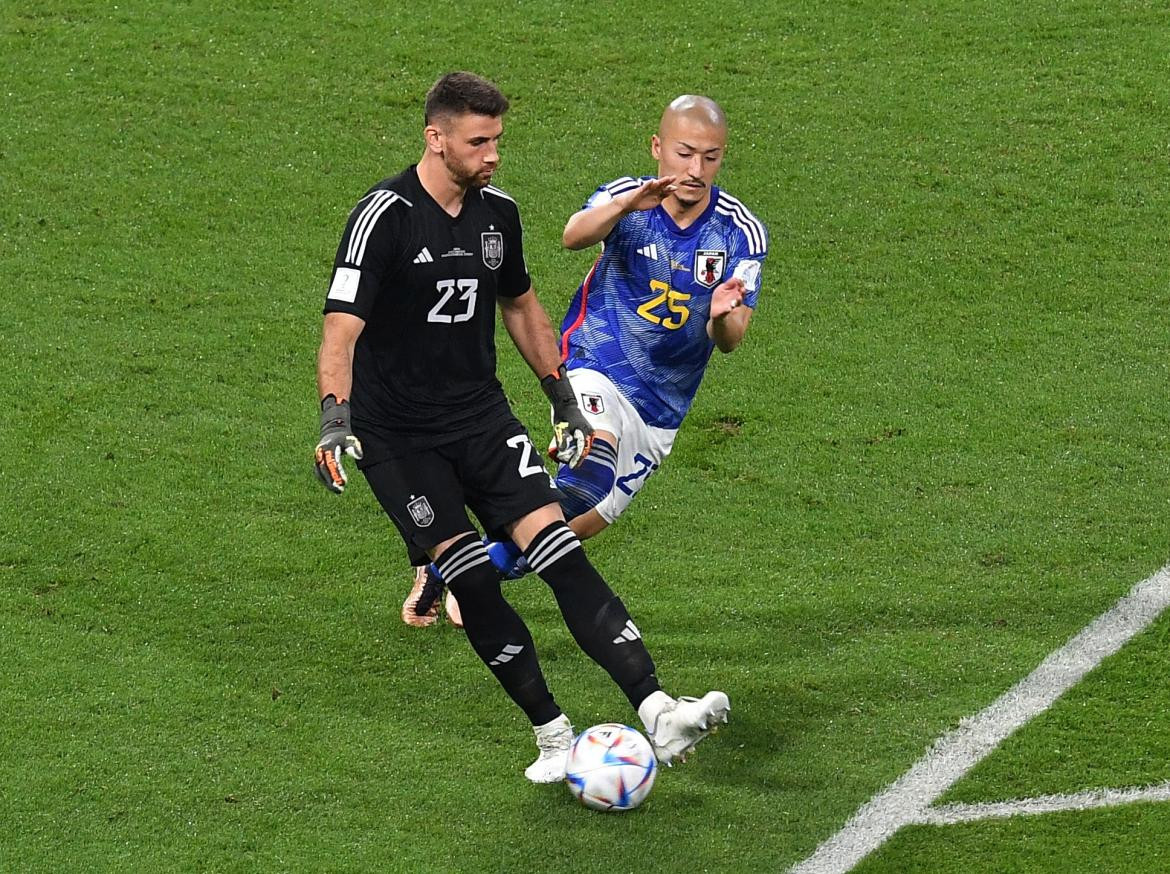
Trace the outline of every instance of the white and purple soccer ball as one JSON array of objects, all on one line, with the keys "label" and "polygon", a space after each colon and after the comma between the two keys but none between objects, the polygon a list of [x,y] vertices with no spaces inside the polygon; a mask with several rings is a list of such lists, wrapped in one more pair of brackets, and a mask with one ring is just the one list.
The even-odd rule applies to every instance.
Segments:
[{"label": "white and purple soccer ball", "polygon": [[623,811],[633,809],[644,801],[654,784],[657,768],[657,761],[649,741],[635,729],[622,724],[608,723],[589,727],[575,738],[569,751],[565,779],[571,793],[586,806],[601,811]]}]

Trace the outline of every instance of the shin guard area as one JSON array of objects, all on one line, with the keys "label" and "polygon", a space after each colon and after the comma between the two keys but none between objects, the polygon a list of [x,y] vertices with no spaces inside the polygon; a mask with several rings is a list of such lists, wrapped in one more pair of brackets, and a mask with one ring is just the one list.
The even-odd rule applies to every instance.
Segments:
[{"label": "shin guard area", "polygon": [[575,535],[563,522],[555,522],[539,532],[524,552],[533,568],[551,588],[570,632],[582,650],[607,671],[635,706],[649,694],[659,689],[653,662],[636,627],[623,604],[588,560]]},{"label": "shin guard area", "polygon": [[458,600],[467,637],[473,648],[507,693],[525,713],[533,724],[544,724],[560,715],[541,671],[532,638],[524,622],[502,595],[498,575],[479,537],[469,533],[450,547],[435,561],[445,581]]}]

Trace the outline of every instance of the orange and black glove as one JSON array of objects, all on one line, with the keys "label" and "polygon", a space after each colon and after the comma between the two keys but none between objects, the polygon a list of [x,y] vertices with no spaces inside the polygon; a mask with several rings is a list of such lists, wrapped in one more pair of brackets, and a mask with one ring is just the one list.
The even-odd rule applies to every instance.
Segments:
[{"label": "orange and black glove", "polygon": [[552,416],[554,436],[548,451],[549,457],[573,468],[577,467],[590,451],[594,430],[581,411],[567,374],[565,364],[560,364],[557,373],[541,378],[541,386],[552,405]]},{"label": "orange and black glove", "polygon": [[360,460],[363,454],[360,440],[351,432],[349,402],[338,401],[332,393],[321,400],[321,419],[320,440],[315,450],[315,468],[317,475],[329,490],[339,494],[344,491],[347,479],[342,463],[343,454],[347,454],[356,460]]}]

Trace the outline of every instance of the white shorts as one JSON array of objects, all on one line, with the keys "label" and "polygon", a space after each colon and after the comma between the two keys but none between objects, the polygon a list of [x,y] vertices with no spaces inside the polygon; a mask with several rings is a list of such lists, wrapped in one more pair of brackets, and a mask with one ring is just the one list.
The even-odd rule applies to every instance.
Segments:
[{"label": "white shorts", "polygon": [[671,452],[677,429],[664,429],[647,425],[629,402],[606,376],[594,370],[581,368],[569,371],[571,382],[585,417],[595,429],[613,433],[618,439],[617,467],[614,488],[595,508],[607,523],[612,523],[626,508],[651,475]]}]

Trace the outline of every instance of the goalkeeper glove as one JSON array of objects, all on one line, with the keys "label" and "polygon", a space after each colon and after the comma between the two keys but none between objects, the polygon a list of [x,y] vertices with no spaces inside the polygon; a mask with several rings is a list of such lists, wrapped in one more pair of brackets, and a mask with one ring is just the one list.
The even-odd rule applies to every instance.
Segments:
[{"label": "goalkeeper glove", "polygon": [[541,378],[541,386],[552,405],[554,437],[549,449],[550,457],[573,468],[577,467],[589,452],[592,444],[593,429],[581,411],[567,374],[565,365],[561,363],[557,372]]},{"label": "goalkeeper glove", "polygon": [[315,471],[328,490],[341,494],[348,480],[342,465],[343,452],[360,461],[363,453],[360,441],[353,435],[350,423],[350,410],[348,401],[338,401],[332,393],[321,400],[321,420],[320,441],[315,450]]}]

